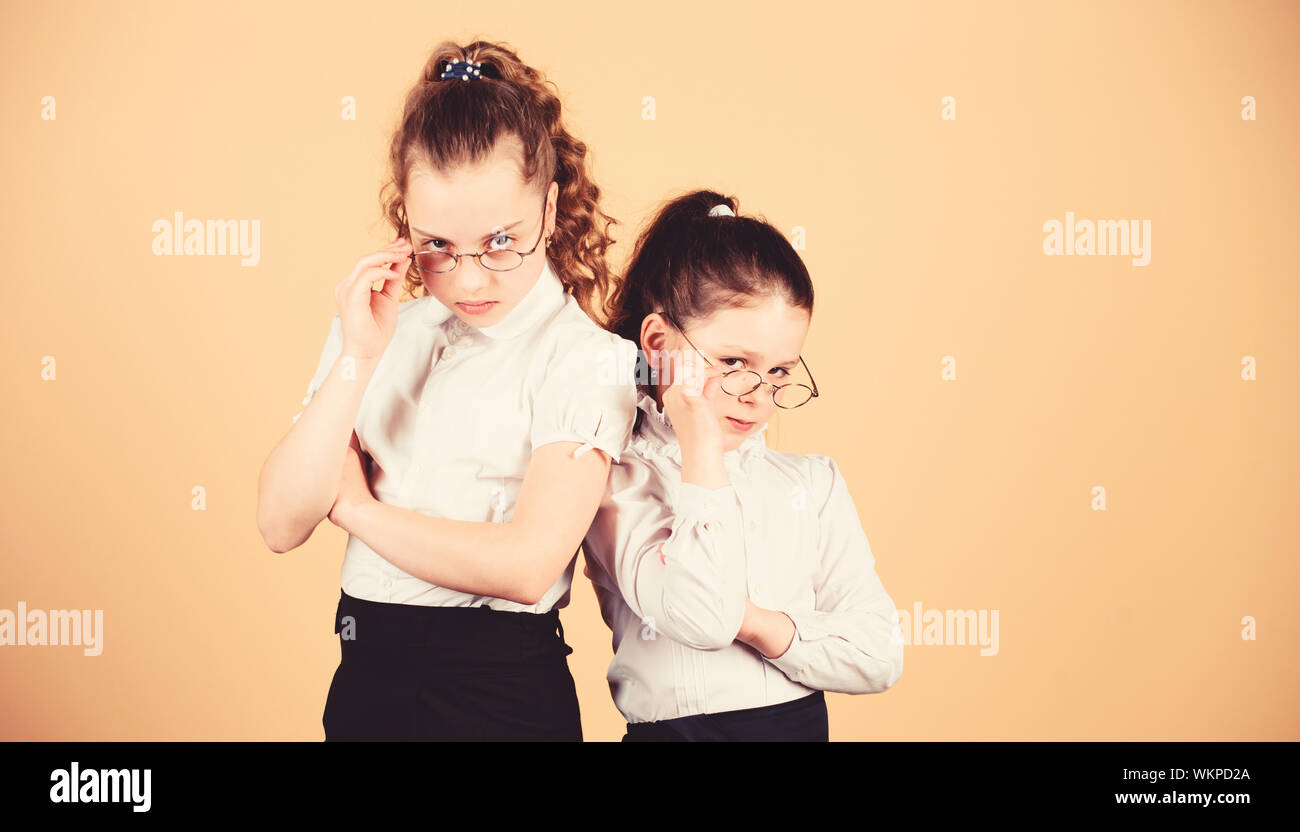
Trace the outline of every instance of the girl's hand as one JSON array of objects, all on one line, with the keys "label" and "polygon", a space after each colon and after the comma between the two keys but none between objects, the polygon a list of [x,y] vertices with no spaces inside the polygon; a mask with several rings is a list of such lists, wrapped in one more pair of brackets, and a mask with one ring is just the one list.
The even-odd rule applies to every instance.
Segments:
[{"label": "girl's hand", "polygon": [[766,658],[773,658],[784,655],[792,643],[797,631],[793,619],[783,612],[766,609],[758,606],[747,597],[746,608],[741,627],[734,641],[747,644],[757,650]]},{"label": "girl's hand", "polygon": [[682,366],[673,368],[673,381],[663,394],[664,411],[669,418],[682,448],[684,462],[688,453],[722,455],[723,435],[719,414],[714,410],[713,402],[725,394],[720,390],[720,377],[727,368],[707,365],[696,350],[684,352]]},{"label": "girl's hand", "polygon": [[[334,294],[341,320],[345,354],[364,359],[377,359],[382,355],[395,332],[399,302],[404,277],[410,266],[410,243],[404,238],[400,238],[384,248],[360,258],[351,273],[335,287]],[[382,291],[373,291],[372,284],[384,280]]]},{"label": "girl's hand", "polygon": [[329,515],[330,521],[350,532],[349,521],[352,512],[358,507],[374,499],[367,480],[367,458],[360,449],[355,432],[345,454],[338,495]]}]

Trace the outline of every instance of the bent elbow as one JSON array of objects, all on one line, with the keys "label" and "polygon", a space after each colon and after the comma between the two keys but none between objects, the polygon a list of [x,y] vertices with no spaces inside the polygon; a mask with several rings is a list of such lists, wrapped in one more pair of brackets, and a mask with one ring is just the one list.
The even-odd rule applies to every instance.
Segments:
[{"label": "bent elbow", "polygon": [[268,467],[264,466],[258,480],[256,519],[259,532],[268,548],[277,554],[289,551],[305,543],[328,514],[332,502],[319,512],[313,505],[304,505],[299,498],[288,496],[282,488],[269,478]]},{"label": "bent elbow", "polygon": [[892,656],[888,659],[872,661],[870,666],[865,668],[859,689],[851,692],[864,694],[881,693],[892,687],[901,677],[903,666],[902,655],[900,650],[896,655]]},{"label": "bent elbow", "polygon": [[275,531],[265,528],[260,528],[261,535],[268,548],[274,553],[281,554],[291,550],[300,544],[291,542],[288,538]]},{"label": "bent elbow", "polygon": [[507,600],[526,606],[534,606],[540,603],[545,594],[545,590],[531,584],[522,586],[515,588],[510,588],[505,591],[501,597]]},{"label": "bent elbow", "polygon": [[299,538],[295,539],[296,535],[282,522],[268,516],[267,512],[260,505],[257,520],[259,532],[267,546],[273,552],[279,554],[287,552],[302,544],[306,538]]},{"label": "bent elbow", "polygon": [[887,672],[883,675],[879,681],[879,685],[875,692],[883,692],[889,689],[898,681],[901,676],[902,670],[902,663],[899,661],[889,663]]},{"label": "bent elbow", "polygon": [[268,522],[260,510],[258,516],[258,530],[264,542],[271,551],[278,554],[286,552],[293,547],[286,545],[287,541],[276,526]]},{"label": "bent elbow", "polygon": [[903,671],[904,659],[904,655],[903,644],[900,638],[896,638],[893,644],[894,650],[890,664],[891,668],[889,676],[885,688],[892,687],[899,679]]},{"label": "bent elbow", "polygon": [[[271,551],[279,554],[287,551],[293,547],[289,545],[281,523],[270,508],[271,502],[266,495],[266,490],[261,478],[259,478],[259,496],[256,515],[256,521],[259,533],[265,543]],[[262,476],[265,477],[265,468]]]},{"label": "bent elbow", "polygon": [[502,594],[497,597],[527,606],[534,606],[540,603],[555,583],[559,576],[553,576],[530,570],[502,588]]}]

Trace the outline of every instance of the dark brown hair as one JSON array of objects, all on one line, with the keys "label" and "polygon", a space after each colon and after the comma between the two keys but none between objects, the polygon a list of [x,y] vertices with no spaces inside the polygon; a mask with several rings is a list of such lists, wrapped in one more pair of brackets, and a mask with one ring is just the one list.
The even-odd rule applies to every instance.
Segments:
[{"label": "dark brown hair", "polygon": [[[756,300],[773,295],[783,298],[789,305],[813,312],[813,288],[807,268],[786,238],[762,217],[740,216],[738,199],[709,190],[695,190],[665,202],[636,243],[628,269],[609,303],[609,329],[640,346],[640,331],[645,316],[662,311],[684,328],[726,307],[752,305]],[[719,205],[727,205],[736,216],[710,216],[710,210]],[[638,379],[648,378],[645,355],[638,352]]]},{"label": "dark brown hair", "polygon": [[[607,229],[617,222],[598,208],[600,191],[586,170],[587,146],[570,134],[561,121],[561,102],[554,86],[539,71],[523,63],[508,45],[477,40],[464,46],[446,40],[433,49],[419,79],[407,94],[400,122],[393,135],[389,153],[390,176],[380,195],[385,217],[397,235],[409,235],[404,200],[410,169],[419,163],[439,172],[487,158],[501,138],[516,137],[523,146],[522,170],[525,180],[545,188],[553,179],[559,186],[555,231],[545,252],[562,282],[586,313],[598,322],[612,283],[605,252],[612,242]],[[474,80],[439,80],[447,62],[462,61],[482,62],[481,75]],[[406,273],[405,290],[413,297],[424,285],[413,263]]]}]

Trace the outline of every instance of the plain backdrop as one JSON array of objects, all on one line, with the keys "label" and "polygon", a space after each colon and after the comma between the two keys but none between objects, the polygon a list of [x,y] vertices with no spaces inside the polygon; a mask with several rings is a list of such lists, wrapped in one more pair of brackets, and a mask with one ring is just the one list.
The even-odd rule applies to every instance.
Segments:
[{"label": "plain backdrop", "polygon": [[[847,477],[885,585],[902,611],[999,611],[999,652],[984,657],[973,644],[909,644],[901,681],[881,696],[829,695],[833,739],[1300,739],[1297,610],[1297,266],[1300,11],[1294,3],[1163,2],[854,4],[729,2],[432,4],[360,3],[5,3],[0,30],[4,283],[0,340],[5,476],[0,489],[0,607],[103,609],[104,653],[93,658],[74,647],[0,647],[0,739],[322,739],[321,712],[339,651],[332,625],[346,534],[326,521],[300,549],[278,556],[265,547],[255,524],[257,471],[299,408],[335,310],[332,289],[361,255],[387,244],[377,196],[396,108],[437,41],[504,40],[559,86],[571,130],[588,144],[605,210],[620,220],[613,260],[623,265],[639,227],[665,197],[710,186],[803,240],[817,300],[805,353],[823,397],[772,422],[768,444],[783,451],[832,455]],[[624,728],[604,680],[611,642],[580,564],[564,622],[588,740],[618,740]],[[152,224],[179,211],[187,218],[260,221],[260,263],[244,267],[237,256],[155,256]],[[1045,256],[1043,224],[1070,211],[1079,219],[1150,219],[1150,265],[1121,256]],[[1242,119],[1243,96],[1256,99],[1256,119]]]}]

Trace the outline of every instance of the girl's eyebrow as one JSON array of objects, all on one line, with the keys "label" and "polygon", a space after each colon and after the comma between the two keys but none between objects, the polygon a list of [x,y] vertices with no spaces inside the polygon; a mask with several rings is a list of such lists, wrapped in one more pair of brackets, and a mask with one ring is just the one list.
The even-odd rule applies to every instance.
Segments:
[{"label": "girl's eyebrow", "polygon": [[[446,240],[449,239],[445,236],[425,231],[411,226],[412,231],[421,236],[436,239]],[[500,226],[504,231],[508,231],[523,222],[522,218],[508,225]],[[480,240],[487,239],[491,237],[497,236],[501,233],[494,230],[478,238]]]},{"label": "girl's eyebrow", "polygon": [[[721,351],[730,352],[739,355],[752,362],[755,356],[751,353],[733,345],[727,345],[720,348]],[[791,367],[800,362],[797,356],[795,359],[773,365],[779,367]]]}]

